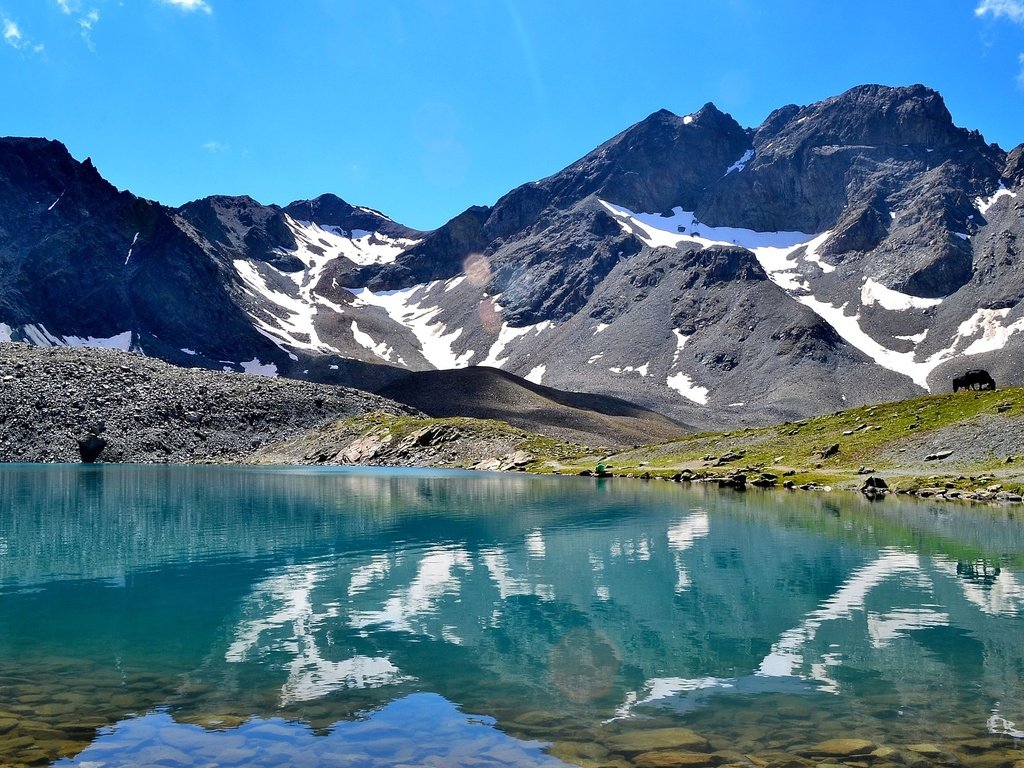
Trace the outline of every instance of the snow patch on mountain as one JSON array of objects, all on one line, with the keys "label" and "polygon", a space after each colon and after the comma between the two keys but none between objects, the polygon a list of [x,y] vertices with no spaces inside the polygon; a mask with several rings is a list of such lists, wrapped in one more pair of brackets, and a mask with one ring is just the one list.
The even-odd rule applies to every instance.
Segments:
[{"label": "snow patch on mountain", "polygon": [[[313,223],[299,221],[286,216],[286,224],[296,239],[296,249],[278,251],[299,259],[305,268],[292,272],[281,271],[272,266],[241,259],[232,262],[247,289],[257,301],[256,307],[247,310],[257,330],[290,355],[292,349],[341,354],[340,350],[323,341],[316,330],[314,317],[325,311],[343,314],[345,308],[313,292],[326,267],[337,258],[344,257],[358,264],[390,263],[399,253],[419,241],[388,237],[378,233],[356,230],[350,233],[335,227],[322,227]],[[271,287],[267,270],[294,283],[296,289],[285,291]],[[376,350],[380,345],[370,340],[369,345],[356,337],[357,342],[384,359],[391,361],[389,349]],[[274,282],[278,287],[283,283],[275,278]]]},{"label": "snow patch on mountain", "polygon": [[861,304],[867,307],[876,303],[884,309],[892,311],[902,311],[915,308],[924,308],[936,306],[942,303],[942,298],[922,298],[896,291],[885,286],[870,278],[866,278],[861,290]]},{"label": "snow patch on mountain", "polygon": [[814,263],[824,272],[831,272],[835,267],[825,264],[817,254],[817,250],[831,235],[831,231],[815,234],[792,231],[762,232],[742,228],[705,226],[695,219],[694,214],[675,206],[671,217],[655,213],[636,213],[602,200],[601,202],[618,221],[623,228],[645,239],[651,247],[678,247],[687,242],[705,247],[728,245],[743,247],[753,252],[762,266],[776,283],[788,292],[809,291],[810,287],[799,272],[800,263],[794,251],[805,245],[804,261]]},{"label": "snow patch on mountain", "polygon": [[931,372],[947,355],[948,350],[937,353],[923,362],[915,361],[915,351],[905,352],[897,352],[882,345],[861,328],[859,314],[846,315],[847,304],[836,306],[820,301],[811,295],[795,296],[798,301],[811,309],[834,328],[843,339],[875,361],[879,365],[910,377],[917,385],[927,390],[927,377]]},{"label": "snow patch on mountain", "polygon": [[835,272],[835,267],[823,261],[822,257],[819,255],[818,250],[828,239],[832,233],[831,231],[825,231],[807,243],[803,258],[806,262],[816,264],[823,274]]},{"label": "snow patch on mountain", "polygon": [[409,329],[420,343],[421,353],[426,360],[437,369],[448,369],[466,367],[475,355],[475,351],[469,350],[459,355],[454,352],[452,346],[462,333],[462,327],[450,331],[436,319],[442,310],[441,306],[429,303],[430,295],[436,286],[445,286],[459,277],[446,281],[436,281],[398,290],[373,292],[365,288],[347,289],[356,297],[358,305],[377,306],[397,323]]},{"label": "snow patch on mountain", "polygon": [[[943,362],[959,355],[968,356],[1002,349],[1013,334],[1024,330],[1024,318],[1005,326],[1001,323],[1009,313],[1008,309],[999,310],[983,309],[977,311],[972,317],[960,324],[956,335],[948,346],[934,353],[922,361],[916,361],[916,351],[900,352],[889,349],[870,336],[860,327],[858,314],[846,315],[847,304],[838,307],[819,301],[812,296],[796,296],[797,300],[810,308],[827,322],[849,343],[867,355],[878,364],[909,377],[927,391],[931,391],[926,379],[936,367]],[[923,341],[925,334],[913,337],[897,337],[908,341]],[[971,342],[962,348],[965,342]]]},{"label": "snow patch on mountain", "polygon": [[[667,376],[666,385],[692,401],[701,404],[707,404],[709,392],[707,388],[696,385],[688,375],[680,372]],[[682,352],[690,336],[684,334],[678,329],[671,329],[676,339],[676,346],[672,363],[673,369],[678,363]]]},{"label": "snow patch on mountain", "polygon": [[672,208],[672,216],[666,216],[656,213],[635,213],[623,207],[601,200],[602,205],[621,223],[631,224],[652,247],[666,246],[677,247],[682,243],[694,243],[706,247],[717,245],[736,245],[755,251],[766,248],[788,252],[821,236],[794,231],[762,232],[741,228],[723,227],[712,227],[701,223],[694,217],[694,213],[685,211],[680,207]]},{"label": "snow patch on mountain", "polygon": [[0,322],[0,342],[9,342],[15,340],[22,339],[38,347],[82,347],[111,349],[125,351],[132,351],[133,333],[128,330],[110,337],[93,337],[61,336],[50,332],[41,324],[27,324],[18,328]]},{"label": "snow patch on mountain", "polygon": [[[280,348],[290,354],[289,349],[301,349],[319,352],[341,352],[320,339],[314,324],[314,318],[318,310],[309,297],[309,292],[295,296],[271,288],[266,279],[252,262],[244,259],[233,260],[235,269],[251,296],[257,299],[257,307],[248,311],[257,331],[271,340]],[[267,304],[277,310],[271,311]],[[264,269],[274,269],[265,265]]]},{"label": "snow patch on mountain", "polygon": [[986,215],[988,211],[996,201],[1003,197],[1015,198],[1016,194],[1005,187],[1004,183],[1000,181],[998,190],[991,196],[987,198],[977,197],[975,200],[975,206],[982,215]]},{"label": "snow patch on mountain", "polygon": [[272,363],[263,363],[255,356],[252,360],[239,363],[245,373],[255,375],[274,377],[278,376],[278,370],[276,365]]},{"label": "snow patch on mountain", "polygon": [[972,317],[960,324],[958,328],[958,339],[967,339],[977,337],[961,354],[972,355],[1002,349],[1011,335],[1024,330],[1024,317],[1006,326],[1001,323],[1009,313],[1010,309],[979,309]]},{"label": "snow patch on mountain", "polygon": [[546,371],[546,364],[542,364],[537,366],[524,376],[525,379],[536,384],[542,384],[543,377]]},{"label": "snow patch on mountain", "polygon": [[353,320],[351,324],[351,331],[354,340],[363,347],[382,359],[388,361],[392,361],[393,348],[383,341],[379,343],[375,342],[369,334],[359,329],[356,321]]},{"label": "snow patch on mountain", "polygon": [[128,250],[126,258],[124,263],[125,267],[129,262],[132,255],[133,250],[139,238],[140,232],[136,232],[131,244]]},{"label": "snow patch on mountain", "polygon": [[390,263],[394,261],[399,254],[421,242],[417,240],[390,237],[380,233],[363,230],[354,230],[350,232],[338,227],[326,225],[321,226],[313,222],[293,220],[289,216],[288,225],[296,237],[299,246],[297,254],[306,263],[305,254],[315,254],[315,250],[322,250],[324,254],[318,258],[329,260],[342,256],[361,266]]},{"label": "snow patch on mountain", "polygon": [[754,153],[754,149],[749,149],[744,152],[742,156],[727,169],[724,175],[728,175],[733,172],[739,172],[743,170],[746,165],[753,157]]},{"label": "snow patch on mountain", "polygon": [[666,385],[675,390],[684,397],[696,403],[703,405],[707,404],[709,392],[707,388],[696,385],[689,376],[683,373],[677,373],[668,376],[666,380]]},{"label": "snow patch on mountain", "polygon": [[[535,338],[554,325],[550,320],[531,325],[519,327],[510,327],[503,320],[497,338],[491,347],[486,358],[478,364],[502,368],[513,350],[506,351],[511,343],[516,340],[525,338],[528,334]],[[502,307],[496,301],[494,306],[500,317]]]},{"label": "snow patch on mountain", "polygon": [[647,377],[649,374],[649,361],[639,366],[622,366],[610,367],[608,370],[612,373],[618,374],[629,373],[638,373],[642,377]]},{"label": "snow patch on mountain", "polygon": [[[817,234],[794,232],[759,232],[737,228],[704,226],[689,213],[674,207],[672,216],[632,212],[601,200],[623,227],[641,236],[653,247],[664,246],[677,247],[687,242],[707,247],[713,245],[738,245],[753,252],[771,280],[794,299],[810,309],[835,329],[844,340],[884,367],[907,376],[928,391],[927,378],[938,365],[956,355],[972,355],[1003,348],[1010,336],[1024,329],[1024,318],[1009,325],[1002,324],[1010,310],[981,310],[962,324],[948,346],[919,361],[915,350],[901,352],[890,349],[872,337],[861,327],[859,314],[846,303],[837,306],[815,297],[802,269],[809,263],[828,273],[835,268],[823,262],[817,252],[831,235],[830,231]],[[917,297],[890,289],[867,277],[858,296],[863,307],[877,304],[891,312],[939,306],[943,299]],[[699,390],[685,374],[677,373],[669,377],[667,385],[700,403]],[[998,197],[1015,194],[1001,188],[992,198],[976,201],[982,214]],[[924,341],[925,335],[897,337],[916,345]]]},{"label": "snow patch on mountain", "polygon": [[687,341],[690,337],[689,335],[685,335],[678,329],[671,329],[676,339],[676,349],[674,353],[672,365],[675,366],[679,359],[683,349]]}]

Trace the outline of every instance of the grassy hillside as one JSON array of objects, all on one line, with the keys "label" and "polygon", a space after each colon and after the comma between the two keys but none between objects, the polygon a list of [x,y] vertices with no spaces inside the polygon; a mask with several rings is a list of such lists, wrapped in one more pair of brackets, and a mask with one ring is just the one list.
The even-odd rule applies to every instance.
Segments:
[{"label": "grassy hillside", "polygon": [[1009,388],[991,392],[949,393],[856,408],[824,416],[769,427],[700,434],[615,452],[541,436],[495,420],[464,418],[423,418],[377,413],[340,420],[260,451],[252,460],[261,462],[405,465],[518,469],[532,472],[574,474],[603,462],[613,474],[668,478],[684,470],[699,476],[768,472],[798,484],[812,483],[841,488],[858,488],[868,472],[885,478],[893,488],[982,490],[998,484],[1006,491],[1024,491],[1024,451],[1024,388]]},{"label": "grassy hillside", "polygon": [[[1005,488],[1019,488],[1024,478],[1024,456],[1015,456],[1016,451],[1024,452],[1024,388],[1008,388],[990,392],[962,392],[925,396],[903,401],[856,408],[827,415],[769,427],[700,434],[602,457],[615,474],[649,472],[653,475],[671,475],[681,470],[715,473],[747,468],[788,476],[797,483],[815,482],[843,487],[859,486],[862,470],[871,470],[902,489],[953,484],[960,488],[975,487],[987,477],[1003,483]],[[832,446],[839,446],[835,453],[823,456]],[[583,468],[578,462],[565,469]]]}]

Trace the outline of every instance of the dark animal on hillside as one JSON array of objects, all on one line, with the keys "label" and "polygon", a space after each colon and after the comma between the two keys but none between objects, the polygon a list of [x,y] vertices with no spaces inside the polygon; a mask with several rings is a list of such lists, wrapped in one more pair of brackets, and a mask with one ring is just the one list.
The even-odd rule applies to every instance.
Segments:
[{"label": "dark animal on hillside", "polygon": [[970,369],[960,376],[953,379],[953,391],[956,392],[960,389],[985,390],[996,390],[995,382],[988,372],[982,369]]}]

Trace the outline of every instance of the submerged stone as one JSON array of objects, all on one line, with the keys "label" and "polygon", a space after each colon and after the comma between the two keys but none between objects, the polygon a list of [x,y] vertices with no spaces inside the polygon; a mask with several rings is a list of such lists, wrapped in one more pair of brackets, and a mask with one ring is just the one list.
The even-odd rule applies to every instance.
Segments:
[{"label": "submerged stone", "polygon": [[707,753],[691,752],[670,750],[643,753],[634,758],[633,763],[637,768],[709,768],[719,762],[715,755]]},{"label": "submerged stone", "polygon": [[800,754],[807,755],[833,757],[848,757],[868,754],[877,747],[875,743],[866,739],[852,738],[838,738],[824,741],[800,750]]},{"label": "submerged stone", "polygon": [[703,737],[687,728],[675,727],[642,730],[637,730],[611,737],[606,743],[614,751],[630,754],[636,754],[668,749],[697,749],[706,750],[708,746],[707,740]]}]

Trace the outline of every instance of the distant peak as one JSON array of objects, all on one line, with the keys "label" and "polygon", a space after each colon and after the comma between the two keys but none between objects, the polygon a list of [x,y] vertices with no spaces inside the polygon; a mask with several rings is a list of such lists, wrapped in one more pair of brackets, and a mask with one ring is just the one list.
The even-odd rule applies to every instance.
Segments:
[{"label": "distant peak", "polygon": [[727,115],[720,110],[719,110],[713,102],[708,102],[699,109],[694,115],[694,117],[723,117]]},{"label": "distant peak", "polygon": [[663,123],[667,121],[679,119],[679,116],[667,109],[662,108],[652,113],[640,122],[640,124],[656,123]]}]

